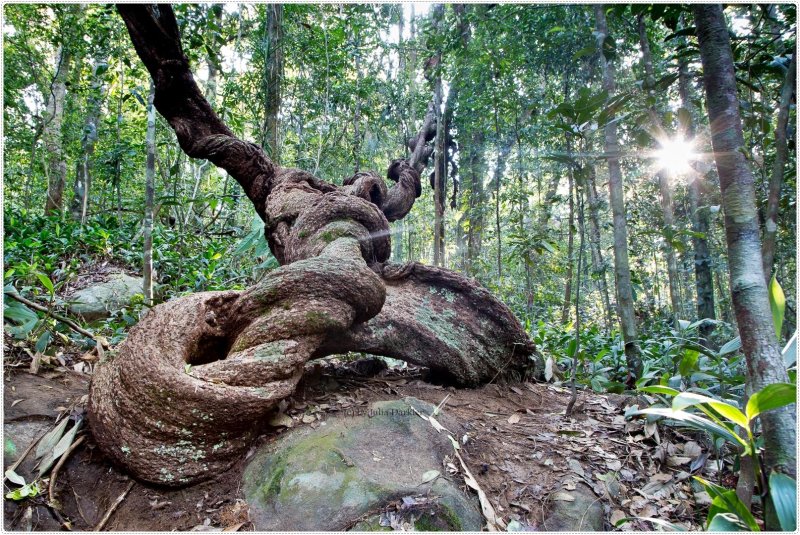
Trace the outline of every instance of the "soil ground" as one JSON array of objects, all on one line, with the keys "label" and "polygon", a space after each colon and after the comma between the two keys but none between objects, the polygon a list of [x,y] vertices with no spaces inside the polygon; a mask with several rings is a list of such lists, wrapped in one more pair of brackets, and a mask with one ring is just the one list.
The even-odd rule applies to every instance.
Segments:
[{"label": "soil ground", "polygon": [[[460,389],[424,382],[424,370],[413,368],[382,370],[363,361],[352,363],[333,358],[310,363],[295,395],[283,408],[282,427],[267,428],[259,443],[269,442],[287,430],[285,426],[314,426],[375,401],[411,397],[442,405],[442,411],[462,422],[468,432],[461,438],[463,458],[499,514],[506,522],[515,520],[529,530],[547,530],[546,517],[551,504],[582,481],[590,486],[604,505],[606,529],[612,529],[611,522],[628,516],[655,517],[697,530],[704,514],[696,505],[705,503],[702,494],[694,495],[689,474],[703,471],[711,478],[717,465],[709,460],[701,441],[670,430],[660,435],[655,425],[625,421],[623,410],[637,400],[623,396],[580,393],[572,417],[565,417],[564,410],[570,397],[568,389],[548,384],[489,384],[477,389]],[[183,489],[167,489],[135,482],[106,524],[104,529],[121,531],[222,530],[252,530],[239,483],[246,459],[211,481]],[[48,504],[46,485],[42,495],[19,502],[5,499],[4,524],[7,530],[61,530],[59,515],[75,530],[92,530],[132,480],[108,464],[86,430],[81,431],[86,440],[71,454],[59,472],[54,485],[56,505]],[[85,406],[90,376],[62,367],[45,367],[35,376],[12,364],[5,367],[4,387],[5,437],[15,441],[17,458],[31,441],[51,428],[60,414],[80,418]],[[653,530],[648,521],[631,521],[622,529]],[[29,481],[33,462],[29,457],[16,471]],[[6,457],[6,468],[16,458]],[[25,359],[24,353],[11,358]]]}]

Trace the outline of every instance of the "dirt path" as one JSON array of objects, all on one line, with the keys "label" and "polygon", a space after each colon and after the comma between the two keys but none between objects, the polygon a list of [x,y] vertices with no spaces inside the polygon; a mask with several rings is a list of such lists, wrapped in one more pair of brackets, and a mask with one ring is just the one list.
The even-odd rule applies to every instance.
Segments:
[{"label": "dirt path", "polygon": [[[442,405],[442,411],[462,421],[468,432],[462,441],[462,455],[501,518],[546,531],[545,519],[554,502],[582,481],[591,487],[604,506],[606,526],[624,516],[653,516],[692,528],[698,527],[689,479],[689,463],[696,461],[697,443],[676,434],[668,441],[641,423],[626,423],[622,412],[631,399],[620,396],[589,394],[580,395],[574,417],[565,419],[563,412],[569,397],[567,390],[551,385],[525,383],[509,385],[490,384],[478,389],[456,389],[423,382],[419,370],[384,371],[374,378],[358,375],[364,368],[332,361],[309,365],[301,386],[285,408],[284,426],[314,426],[375,401],[411,397]],[[251,530],[239,483],[244,461],[214,480],[185,489],[173,490],[135,483],[105,527],[111,530],[167,531],[239,526],[241,530]],[[75,372],[49,372],[44,377],[16,371],[6,375],[4,396],[6,452],[20,454],[30,442],[51,427],[59,413],[80,417],[86,398],[89,377]],[[107,463],[87,433],[86,441],[70,456],[57,477],[56,492],[62,516],[71,520],[74,530],[91,530],[131,481]],[[5,528],[11,530],[58,530],[61,526],[48,504],[45,494],[22,502],[4,500]],[[33,463],[28,458],[17,471],[29,481]],[[258,440],[266,443],[287,430],[280,426]],[[650,523],[638,521],[626,524],[625,529],[651,529]],[[15,452],[9,452],[8,439],[13,440]],[[6,455],[6,467],[16,456]]]}]

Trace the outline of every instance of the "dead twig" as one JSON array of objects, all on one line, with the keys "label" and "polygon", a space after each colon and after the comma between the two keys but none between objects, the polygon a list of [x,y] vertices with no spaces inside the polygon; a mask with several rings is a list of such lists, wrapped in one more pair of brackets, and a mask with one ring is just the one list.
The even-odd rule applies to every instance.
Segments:
[{"label": "dead twig", "polygon": [[124,500],[127,496],[135,484],[135,481],[131,481],[124,491],[117,498],[111,505],[93,531],[98,532],[102,530],[115,511]]},{"label": "dead twig", "polygon": [[65,324],[78,333],[83,335],[100,343],[100,342],[92,333],[81,327],[72,320],[45,307],[27,299],[16,293],[6,292],[4,295],[12,298],[29,307],[44,313]]},{"label": "dead twig", "polygon": [[76,439],[73,443],[60,458],[58,462],[52,470],[51,473],[48,489],[48,495],[50,503],[53,507],[57,507],[55,499],[55,490],[57,477],[61,468],[73,451],[85,441],[85,435]]}]

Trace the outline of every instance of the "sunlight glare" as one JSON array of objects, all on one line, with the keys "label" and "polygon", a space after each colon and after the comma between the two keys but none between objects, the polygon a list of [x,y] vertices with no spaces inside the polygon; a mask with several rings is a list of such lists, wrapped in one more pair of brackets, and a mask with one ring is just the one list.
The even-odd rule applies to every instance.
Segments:
[{"label": "sunlight glare", "polygon": [[659,170],[665,170],[673,174],[682,174],[688,172],[691,168],[691,162],[695,160],[697,156],[694,152],[694,147],[692,141],[687,141],[680,137],[672,139],[667,139],[661,142],[661,148],[655,152],[656,163]]}]

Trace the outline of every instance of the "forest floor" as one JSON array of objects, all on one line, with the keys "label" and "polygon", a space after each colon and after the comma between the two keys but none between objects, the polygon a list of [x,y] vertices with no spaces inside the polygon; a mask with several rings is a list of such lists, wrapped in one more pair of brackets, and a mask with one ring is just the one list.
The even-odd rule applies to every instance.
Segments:
[{"label": "forest floor", "polygon": [[[545,519],[553,503],[582,482],[592,488],[604,508],[606,529],[624,517],[653,517],[698,530],[710,501],[705,493],[695,492],[690,475],[700,473],[715,481],[731,474],[718,472],[701,439],[641,421],[625,422],[624,409],[638,401],[632,397],[581,392],[571,418],[564,415],[570,390],[546,383],[489,384],[477,389],[458,389],[425,382],[420,368],[373,370],[368,361],[350,362],[332,358],[309,363],[304,377],[279,420],[283,427],[271,428],[259,440],[260,444],[274,440],[288,427],[317,426],[340,411],[356,409],[374,401],[413,397],[442,406],[442,411],[461,422],[468,434],[461,455],[503,520],[516,520],[526,530],[547,530]],[[59,472],[52,490],[61,514],[75,530],[92,530],[120,496],[125,496],[104,527],[111,530],[252,530],[240,483],[246,459],[212,481],[177,490],[136,483],[108,464],[88,433],[83,443],[72,452]],[[73,370],[79,354],[42,368],[37,376],[26,372],[29,357],[5,337],[6,366],[4,380],[5,437],[15,440],[18,457],[28,444],[54,425],[56,415],[83,413],[91,375]],[[5,499],[4,524],[8,530],[59,530],[61,526],[44,490],[38,497],[19,502]],[[653,523],[635,519],[621,526],[623,530],[653,530]],[[28,480],[34,465],[30,457],[16,471]]]}]

